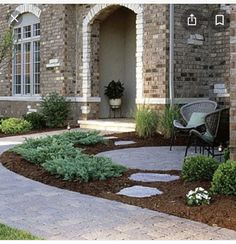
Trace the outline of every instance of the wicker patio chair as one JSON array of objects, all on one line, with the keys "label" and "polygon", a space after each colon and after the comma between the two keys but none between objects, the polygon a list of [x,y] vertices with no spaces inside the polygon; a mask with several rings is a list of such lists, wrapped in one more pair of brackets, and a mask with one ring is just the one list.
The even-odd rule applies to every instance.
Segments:
[{"label": "wicker patio chair", "polygon": [[214,157],[220,155],[222,155],[222,153],[215,154],[215,147],[217,147],[221,145],[225,148],[228,144],[229,140],[229,108],[222,108],[224,109],[219,109],[213,112],[206,115],[205,119],[205,123],[206,131],[202,133],[195,129],[192,129],[189,134],[189,139],[186,148],[185,156],[187,156],[188,150],[192,143],[194,137],[197,138],[200,144],[199,145],[203,147],[203,151],[202,149],[203,155],[206,148],[209,156],[209,154]]},{"label": "wicker patio chair", "polygon": [[[217,104],[216,102],[208,100],[201,100],[193,102],[192,102],[185,105],[181,107],[180,111],[181,117],[182,115],[182,120],[181,122],[176,120],[173,121],[172,133],[171,137],[170,150],[172,150],[176,136],[177,133],[188,134],[190,130],[198,128],[201,128],[204,124],[204,116],[209,113],[215,111]],[[191,122],[191,118],[194,113],[197,115],[197,113],[203,117],[202,119],[202,123],[198,123],[194,124],[195,123],[189,123]]]}]

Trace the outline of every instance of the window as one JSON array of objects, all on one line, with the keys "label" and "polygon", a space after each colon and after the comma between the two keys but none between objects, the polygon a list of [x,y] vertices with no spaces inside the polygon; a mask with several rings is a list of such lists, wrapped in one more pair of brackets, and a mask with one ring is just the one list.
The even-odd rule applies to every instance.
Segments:
[{"label": "window", "polygon": [[38,24],[34,24],[33,27],[33,35],[36,36],[40,36],[40,23],[36,23]]},{"label": "window", "polygon": [[22,20],[19,25],[14,27],[14,42],[13,65],[13,95],[23,95],[27,96],[40,94],[40,25],[39,21],[37,17],[31,14],[26,14],[21,16]]},{"label": "window", "polygon": [[26,38],[30,38],[31,36],[31,25],[27,26],[24,26],[23,29],[23,37]]}]

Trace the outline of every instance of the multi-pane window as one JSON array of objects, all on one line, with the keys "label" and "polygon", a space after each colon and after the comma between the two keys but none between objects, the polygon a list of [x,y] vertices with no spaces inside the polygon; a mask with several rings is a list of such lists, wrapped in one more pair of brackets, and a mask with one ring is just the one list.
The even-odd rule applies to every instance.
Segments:
[{"label": "multi-pane window", "polygon": [[33,25],[33,36],[40,36],[40,23],[37,23]]},{"label": "multi-pane window", "polygon": [[15,55],[14,62],[14,90],[14,94],[21,94],[21,63],[21,44],[16,44],[14,48],[14,57]]},{"label": "multi-pane window", "polygon": [[14,45],[13,62],[13,95],[35,95],[40,94],[40,23],[29,23],[29,18],[27,18],[27,21],[22,21],[23,24],[14,28],[14,35],[15,41]]},{"label": "multi-pane window", "polygon": [[15,28],[14,31],[14,36],[15,40],[20,40],[21,38],[21,28]]},{"label": "multi-pane window", "polygon": [[31,25],[27,25],[29,26],[24,26],[23,29],[23,38],[30,38],[31,36]]},{"label": "multi-pane window", "polygon": [[23,62],[24,66],[24,92],[26,95],[30,95],[31,93],[31,81],[30,77],[31,73],[31,56],[31,43],[29,42],[23,44],[24,58]]},{"label": "multi-pane window", "polygon": [[34,90],[34,94],[39,94],[40,92],[40,42],[38,41],[33,43],[33,75],[34,73],[33,79],[34,83],[33,84]]}]

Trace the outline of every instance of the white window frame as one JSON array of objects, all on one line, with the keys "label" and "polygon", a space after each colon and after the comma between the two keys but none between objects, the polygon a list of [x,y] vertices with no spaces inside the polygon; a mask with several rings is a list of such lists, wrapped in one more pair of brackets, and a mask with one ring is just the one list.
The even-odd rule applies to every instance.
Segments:
[{"label": "white window frame", "polygon": [[[15,46],[14,49],[13,53],[12,72],[12,95],[15,96],[22,96],[26,97],[35,96],[40,96],[40,93],[35,94],[34,65],[34,42],[39,42],[39,46],[40,44],[40,35],[36,36],[33,36],[34,32],[34,25],[39,24],[41,23],[39,22],[33,22],[35,23],[31,23],[24,25],[20,25],[13,28],[14,34],[14,39],[15,37],[15,29],[21,28],[21,39],[17,40],[14,40],[14,45],[19,44],[21,45],[21,92],[20,94],[16,94],[15,72]],[[25,93],[26,89],[25,84],[25,67],[26,69],[25,63],[25,59],[24,46],[26,43],[30,43],[30,93],[27,94]],[[24,27],[26,26],[31,26],[31,36],[32,37],[24,38]],[[39,56],[40,54],[40,47],[39,49]],[[40,83],[40,77],[39,79],[39,85]],[[39,63],[40,65],[40,60]]]}]

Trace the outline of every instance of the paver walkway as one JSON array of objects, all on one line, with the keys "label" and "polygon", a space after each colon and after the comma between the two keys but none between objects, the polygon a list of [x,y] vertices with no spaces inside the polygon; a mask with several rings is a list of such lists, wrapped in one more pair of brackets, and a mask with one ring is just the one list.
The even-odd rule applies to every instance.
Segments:
[{"label": "paver walkway", "polygon": [[[51,131],[45,132],[37,133],[22,135],[15,136],[3,137],[0,138],[0,146],[6,145],[19,144],[23,142],[26,138],[33,138],[44,137],[50,135],[50,136],[63,133],[69,131],[67,130],[53,130],[55,131]],[[83,130],[84,129],[75,128],[77,129],[72,129],[71,131],[79,130]]]},{"label": "paver walkway", "polygon": [[[0,164],[0,222],[17,228],[25,230],[46,239],[114,239],[112,240],[129,239],[236,239],[236,232],[230,230],[217,227],[211,227],[207,225],[162,213],[142,208],[104,199],[77,193],[45,185],[16,174],[8,170]],[[7,147],[0,147],[1,152]]]}]

